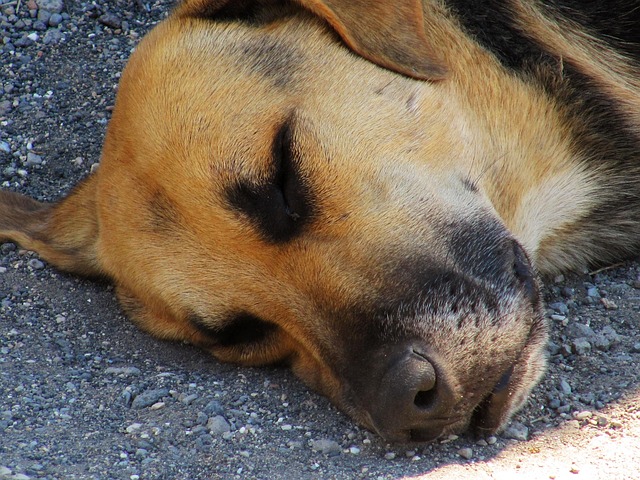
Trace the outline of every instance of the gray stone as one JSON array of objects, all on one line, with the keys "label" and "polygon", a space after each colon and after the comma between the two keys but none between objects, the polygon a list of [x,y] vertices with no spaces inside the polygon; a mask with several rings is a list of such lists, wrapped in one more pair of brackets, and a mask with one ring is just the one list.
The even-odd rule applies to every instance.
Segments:
[{"label": "gray stone", "polygon": [[598,334],[594,340],[593,342],[593,346],[597,349],[603,351],[607,351],[611,348],[612,342],[606,336],[602,334]]},{"label": "gray stone", "polygon": [[116,29],[121,28],[122,24],[121,19],[117,16],[110,13],[105,13],[98,18],[98,21],[102,24],[111,28]]},{"label": "gray stone", "polygon": [[550,355],[556,355],[560,353],[561,353],[561,346],[551,341],[549,341],[547,345],[547,349]]},{"label": "gray stone", "polygon": [[221,404],[217,401],[216,400],[212,400],[203,409],[204,413],[210,416],[222,415],[224,413],[224,409]]},{"label": "gray stone", "polygon": [[591,343],[585,338],[578,338],[572,341],[572,345],[573,351],[578,355],[582,356],[587,354],[591,352],[592,347]]},{"label": "gray stone", "polygon": [[589,287],[587,290],[587,296],[594,298],[599,298],[600,296],[600,294],[597,287],[593,286],[594,287]]},{"label": "gray stone", "polygon": [[37,20],[38,20],[44,23],[48,23],[52,14],[50,11],[40,8],[37,15]]},{"label": "gray stone", "polygon": [[43,38],[43,43],[46,45],[55,45],[59,43],[63,40],[64,36],[60,30],[54,28],[48,30],[45,34]]},{"label": "gray stone", "polygon": [[50,17],[48,21],[48,25],[51,27],[56,27],[60,25],[63,19],[61,14],[55,13],[50,16]]},{"label": "gray stone", "polygon": [[26,47],[31,45],[35,42],[32,39],[27,36],[23,36],[15,41],[14,44],[17,47]]},{"label": "gray stone", "polygon": [[29,268],[30,267],[35,270],[41,270],[45,268],[45,266],[43,262],[37,259],[32,259],[28,261]]},{"label": "gray stone", "polygon": [[41,156],[38,155],[32,152],[28,152],[27,155],[26,163],[25,164],[26,166],[30,166],[41,165],[43,161]]},{"label": "gray stone", "polygon": [[503,433],[504,438],[514,439],[520,441],[525,441],[528,439],[529,431],[528,427],[523,424],[519,422],[514,422],[509,425]]},{"label": "gray stone", "polygon": [[457,451],[457,454],[462,457],[468,460],[472,458],[473,456],[473,451],[472,449],[467,447],[468,448],[462,448]]},{"label": "gray stone", "polygon": [[231,432],[231,427],[225,418],[221,415],[217,415],[209,419],[206,426],[210,433],[214,435],[220,435],[226,432]]},{"label": "gray stone", "polygon": [[[47,29],[47,25],[45,22],[38,20],[33,23],[33,28],[38,31],[44,31]],[[33,40],[37,40],[37,37],[36,39]]]},{"label": "gray stone", "polygon": [[567,305],[563,302],[556,302],[549,305],[550,308],[559,313],[565,315],[569,313],[569,310]]},{"label": "gray stone", "polygon": [[330,456],[335,456],[340,455],[342,450],[339,444],[335,441],[327,439],[312,440],[311,447],[314,451]]},{"label": "gray stone", "polygon": [[572,394],[572,389],[570,385],[565,379],[561,379],[559,383],[560,390],[563,394],[568,395]]},{"label": "gray stone", "polygon": [[160,400],[160,399],[169,395],[169,390],[165,388],[160,389],[148,390],[142,393],[134,398],[131,406],[135,409],[139,409],[151,406]]},{"label": "gray stone", "polygon": [[577,323],[570,323],[566,328],[566,332],[568,336],[575,338],[585,338],[589,340],[594,339],[596,336],[595,331],[589,326],[585,324]]},{"label": "gray stone", "polygon": [[619,343],[622,339],[622,338],[615,330],[612,326],[608,325],[603,328],[600,332],[600,334],[605,336],[611,343],[613,345]]},{"label": "gray stone", "polygon": [[64,3],[63,0],[36,0],[36,3],[40,11],[41,10],[45,10],[51,13],[61,13],[64,7]]},{"label": "gray stone", "polygon": [[140,375],[141,372],[138,368],[129,366],[130,367],[109,367],[105,369],[105,373],[108,374],[118,375],[131,376]]}]

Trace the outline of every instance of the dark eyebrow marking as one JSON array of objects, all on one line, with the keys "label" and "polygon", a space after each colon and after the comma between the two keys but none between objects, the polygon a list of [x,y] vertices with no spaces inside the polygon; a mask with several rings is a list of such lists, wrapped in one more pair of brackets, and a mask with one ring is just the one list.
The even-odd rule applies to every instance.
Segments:
[{"label": "dark eyebrow marking", "polygon": [[271,166],[270,171],[266,178],[258,180],[248,179],[240,179],[227,188],[226,197],[229,206],[252,224],[264,240],[270,243],[284,243],[290,241],[303,233],[312,219],[315,211],[313,197],[309,181],[302,173],[301,169],[303,158],[294,145],[293,121],[287,120],[278,130],[273,140],[270,160]]},{"label": "dark eyebrow marking", "polygon": [[295,83],[295,74],[302,64],[304,60],[304,56],[299,49],[282,41],[271,38],[265,36],[259,39],[253,39],[236,46],[237,59],[243,66],[248,65],[251,71],[271,81],[274,86],[278,88],[292,88]]},{"label": "dark eyebrow marking", "polygon": [[147,201],[147,223],[152,231],[165,234],[179,232],[181,220],[181,216],[177,207],[162,188],[157,188],[152,192]]}]

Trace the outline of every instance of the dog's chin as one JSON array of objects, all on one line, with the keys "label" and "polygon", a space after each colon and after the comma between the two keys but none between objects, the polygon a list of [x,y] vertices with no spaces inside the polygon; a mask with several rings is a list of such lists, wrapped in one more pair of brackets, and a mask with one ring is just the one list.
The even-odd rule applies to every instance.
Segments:
[{"label": "dog's chin", "polygon": [[466,433],[470,424],[470,419],[457,419],[455,420],[447,419],[440,422],[432,422],[427,427],[413,428],[399,432],[389,432],[373,427],[371,429],[387,442],[400,444],[419,443],[428,443],[445,439],[451,435],[456,435]]}]

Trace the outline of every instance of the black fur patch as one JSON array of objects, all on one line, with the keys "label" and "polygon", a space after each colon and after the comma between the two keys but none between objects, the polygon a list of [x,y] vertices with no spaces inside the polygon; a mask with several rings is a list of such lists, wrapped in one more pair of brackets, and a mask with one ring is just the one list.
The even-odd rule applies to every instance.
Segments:
[{"label": "black fur patch", "polygon": [[227,198],[230,206],[251,221],[264,239],[272,243],[281,243],[289,241],[301,234],[313,215],[310,189],[306,180],[302,175],[299,168],[300,161],[294,152],[293,137],[289,124],[285,123],[277,134],[272,147],[272,172],[266,180],[260,183],[241,182],[230,187],[227,192]]},{"label": "black fur patch", "polygon": [[[583,158],[588,165],[600,170],[602,179],[606,178],[612,184],[608,187],[613,193],[607,204],[593,211],[583,224],[592,227],[594,238],[598,238],[606,228],[623,229],[628,238],[638,235],[637,228],[640,217],[640,133],[636,131],[618,106],[619,102],[569,60],[556,58],[515,23],[512,6],[517,0],[446,0],[468,34],[489,51],[508,69],[524,80],[537,85],[555,100],[565,114],[567,124],[573,128],[575,154],[579,158]],[[631,64],[636,66],[640,75],[640,7],[637,2],[624,1],[570,0],[546,0],[542,5],[545,15],[554,18],[561,16],[575,23],[629,57]],[[615,251],[615,245],[606,246],[613,259],[629,252]],[[625,179],[620,179],[619,172],[625,172]],[[623,191],[636,193],[624,195]]]},{"label": "black fur patch", "polygon": [[211,342],[208,346],[217,346],[228,347],[238,345],[256,343],[261,342],[278,329],[277,325],[266,321],[247,313],[240,313],[229,318],[215,323],[215,325],[211,325],[203,319],[196,315],[189,316],[189,321],[197,330],[205,335]]},{"label": "black fur patch", "polygon": [[613,1],[601,0],[546,0],[545,4],[550,12],[555,12],[580,25],[584,30],[593,34],[597,37],[603,39],[619,51],[636,60],[640,60],[640,5],[637,0],[617,0]]}]

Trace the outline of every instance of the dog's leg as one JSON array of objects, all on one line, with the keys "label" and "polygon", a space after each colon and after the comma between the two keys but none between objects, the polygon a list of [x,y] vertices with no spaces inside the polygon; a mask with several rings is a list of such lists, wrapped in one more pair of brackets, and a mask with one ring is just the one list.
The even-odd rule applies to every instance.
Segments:
[{"label": "dog's leg", "polygon": [[29,198],[12,192],[0,192],[0,242],[11,241],[18,243],[24,248],[35,251],[45,260],[62,270],[82,275],[93,276],[103,275],[96,252],[96,244],[98,237],[98,225],[95,199],[96,177],[92,176],[76,187],[69,196],[57,203],[51,204],[40,203]]}]

